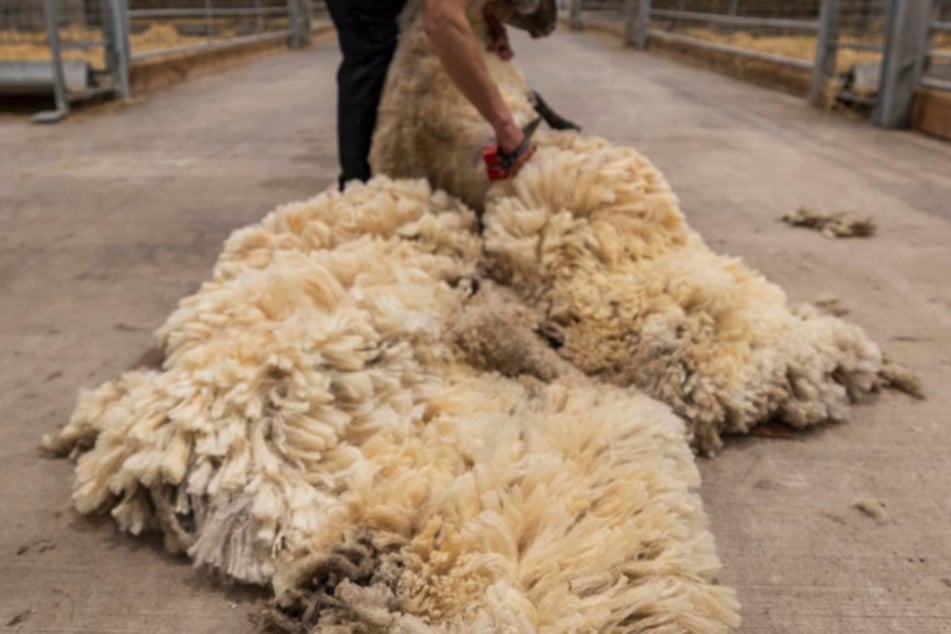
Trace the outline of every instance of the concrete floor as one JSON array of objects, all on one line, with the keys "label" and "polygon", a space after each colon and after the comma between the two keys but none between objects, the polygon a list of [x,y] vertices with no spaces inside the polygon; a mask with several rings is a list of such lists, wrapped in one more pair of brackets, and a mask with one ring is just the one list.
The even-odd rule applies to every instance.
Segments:
[{"label": "concrete floor", "polygon": [[[820,115],[799,100],[650,56],[622,50],[609,38],[563,33],[543,42],[516,41],[520,61],[535,87],[566,115],[618,143],[634,145],[654,159],[669,177],[695,227],[719,250],[742,256],[801,301],[834,292],[893,357],[922,373],[930,397],[923,403],[893,393],[855,409],[852,422],[789,438],[737,439],[719,458],[701,461],[705,500],[724,563],[723,582],[739,589],[746,632],[934,633],[951,631],[951,519],[948,414],[951,404],[951,146],[912,134],[877,131],[864,122]],[[208,273],[222,241],[232,229],[256,220],[276,204],[314,194],[334,178],[334,46],[279,55],[168,90],[130,107],[80,115],[57,127],[31,127],[23,117],[0,117],[0,458],[4,476],[0,481],[0,628],[24,632],[252,632],[248,617],[260,595],[251,589],[220,587],[151,541],[119,536],[108,522],[76,517],[69,507],[70,463],[43,458],[36,448],[40,435],[65,422],[78,386],[93,386],[130,366],[150,344],[150,332]],[[778,223],[776,218],[800,205],[871,212],[880,222],[880,235],[868,240],[834,241]],[[862,497],[882,501],[888,515],[880,521],[852,507]]]}]

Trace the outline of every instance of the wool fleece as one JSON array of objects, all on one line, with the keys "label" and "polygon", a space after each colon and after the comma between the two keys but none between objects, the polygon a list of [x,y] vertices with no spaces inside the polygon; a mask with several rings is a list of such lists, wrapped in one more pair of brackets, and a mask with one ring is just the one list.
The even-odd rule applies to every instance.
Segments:
[{"label": "wool fleece", "polygon": [[[539,329],[550,334],[562,358],[587,375],[614,384],[637,387],[670,405],[686,422],[693,447],[709,455],[721,448],[723,434],[748,432],[762,421],[777,420],[799,428],[847,419],[851,403],[888,384],[920,395],[916,377],[887,362],[878,346],[857,326],[804,305],[791,306],[782,290],[736,258],[713,253],[689,226],[665,178],[650,161],[633,149],[617,147],[602,139],[572,132],[541,132],[535,137],[539,151],[515,179],[490,186],[478,151],[489,142],[491,130],[446,75],[423,30],[420,16],[411,11],[384,94],[373,154],[375,170],[392,176],[423,177],[478,210],[485,227],[485,273],[512,290],[535,312]],[[485,51],[485,62],[519,124],[535,117],[526,80],[513,64]],[[487,38],[481,0],[469,7],[476,32]]]},{"label": "wool fleece", "polygon": [[[737,605],[732,591],[715,584],[719,564],[696,490],[700,480],[679,419],[663,404],[624,388],[596,384],[580,374],[537,378],[548,359],[541,353],[504,373],[491,371],[491,354],[475,367],[463,342],[485,333],[467,314],[479,308],[477,274],[482,245],[473,212],[422,181],[378,179],[282,208],[228,239],[212,279],[184,300],[156,334],[165,360],[159,370],[135,370],[82,395],[67,427],[44,440],[47,448],[78,457],[73,499],[83,513],[109,512],[125,532],[162,531],[168,547],[232,578],[273,587],[275,599],[265,618],[293,632],[728,632],[738,624]],[[516,349],[548,346],[529,327]]]}]

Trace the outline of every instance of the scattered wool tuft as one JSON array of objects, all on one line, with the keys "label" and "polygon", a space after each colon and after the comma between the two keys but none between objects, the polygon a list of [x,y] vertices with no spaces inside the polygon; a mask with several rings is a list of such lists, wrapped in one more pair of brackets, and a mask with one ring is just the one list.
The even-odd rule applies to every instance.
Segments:
[{"label": "scattered wool tuft", "polygon": [[868,237],[874,235],[877,229],[877,223],[869,215],[846,212],[838,212],[834,213],[818,211],[805,208],[800,208],[794,213],[783,215],[781,220],[793,226],[815,229],[828,238],[861,237]]},{"label": "scattered wool tuft", "polygon": [[888,523],[889,517],[885,505],[881,500],[871,497],[864,497],[858,499],[853,502],[852,506],[864,514],[880,523]]}]

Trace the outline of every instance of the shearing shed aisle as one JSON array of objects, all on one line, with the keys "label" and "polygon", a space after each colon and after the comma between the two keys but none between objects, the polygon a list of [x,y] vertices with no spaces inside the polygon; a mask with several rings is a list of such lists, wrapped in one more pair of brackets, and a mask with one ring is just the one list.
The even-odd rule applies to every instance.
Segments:
[{"label": "shearing shed aisle", "polygon": [[[889,354],[923,376],[929,399],[920,403],[893,393],[853,410],[850,422],[802,435],[777,432],[777,438],[729,439],[718,458],[700,460],[705,506],[724,567],[719,581],[738,590],[746,631],[939,632],[947,621],[949,540],[935,539],[951,519],[946,496],[948,439],[941,435],[950,399],[940,388],[951,376],[948,354],[951,294],[942,272],[951,269],[949,215],[951,149],[922,137],[881,133],[807,110],[799,101],[626,50],[601,37],[558,34],[548,41],[516,40],[517,60],[533,85],[557,108],[615,144],[634,146],[664,170],[690,222],[716,251],[738,255],[803,302],[831,291],[852,311],[851,315]],[[262,60],[244,68],[182,86],[107,116],[82,116],[57,129],[27,128],[18,120],[1,120],[2,160],[2,322],[8,362],[3,369],[3,460],[9,471],[0,490],[9,518],[2,527],[4,622],[16,620],[25,631],[253,631],[245,616],[259,597],[249,590],[221,588],[154,544],[115,535],[111,525],[74,516],[68,500],[69,465],[40,458],[34,448],[39,434],[55,431],[71,412],[76,385],[92,387],[130,368],[150,345],[149,334],[208,273],[229,231],[258,220],[277,204],[312,196],[333,180],[333,80],[336,52],[324,47]],[[874,211],[881,229],[873,240],[834,242],[775,221],[800,204]]]}]

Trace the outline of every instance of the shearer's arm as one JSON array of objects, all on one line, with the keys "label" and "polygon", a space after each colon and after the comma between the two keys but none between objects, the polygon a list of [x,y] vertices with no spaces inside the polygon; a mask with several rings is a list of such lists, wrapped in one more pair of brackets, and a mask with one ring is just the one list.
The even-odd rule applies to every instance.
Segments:
[{"label": "shearer's arm", "polygon": [[522,143],[524,136],[494,83],[482,58],[479,44],[466,15],[467,0],[425,0],[424,28],[434,48],[453,82],[494,129],[497,143],[504,152],[512,152]]}]

